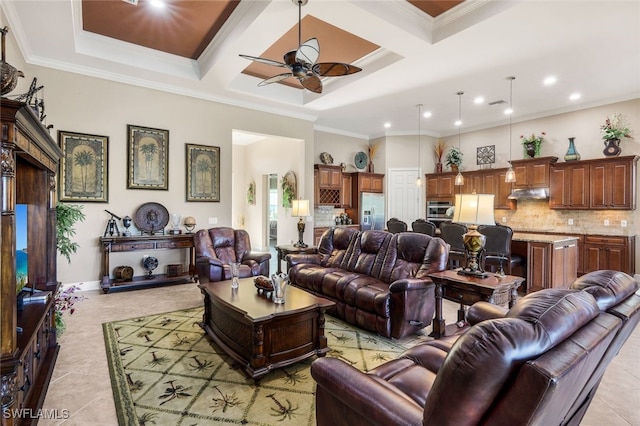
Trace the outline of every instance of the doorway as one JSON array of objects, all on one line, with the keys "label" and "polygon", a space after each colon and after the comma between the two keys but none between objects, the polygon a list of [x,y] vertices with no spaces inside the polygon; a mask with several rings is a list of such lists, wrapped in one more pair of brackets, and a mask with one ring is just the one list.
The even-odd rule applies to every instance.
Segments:
[{"label": "doorway", "polygon": [[274,173],[268,175],[268,196],[267,215],[268,231],[267,239],[269,248],[275,247],[277,243],[278,215],[278,175]]},{"label": "doorway", "polygon": [[424,187],[416,184],[417,177],[420,176],[420,170],[415,168],[403,168],[401,169],[389,169],[388,192],[388,203],[389,217],[395,217],[410,225],[414,220],[425,217],[422,211]]}]

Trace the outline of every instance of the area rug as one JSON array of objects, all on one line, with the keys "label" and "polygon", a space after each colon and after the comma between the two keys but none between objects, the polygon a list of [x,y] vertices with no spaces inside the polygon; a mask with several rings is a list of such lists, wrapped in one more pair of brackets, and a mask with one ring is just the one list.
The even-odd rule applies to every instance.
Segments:
[{"label": "area rug", "polygon": [[[203,307],[112,322],[103,324],[103,329],[114,398],[120,426],[128,425],[201,425],[224,424],[261,425],[315,425],[315,383],[308,368],[315,357],[275,370],[264,376],[257,385],[246,377],[239,364],[229,357],[212,342],[198,324],[202,319]],[[363,371],[367,371],[399,355],[406,348],[399,343],[356,328],[332,317],[326,315],[325,331],[330,349],[326,356],[339,358]]]}]

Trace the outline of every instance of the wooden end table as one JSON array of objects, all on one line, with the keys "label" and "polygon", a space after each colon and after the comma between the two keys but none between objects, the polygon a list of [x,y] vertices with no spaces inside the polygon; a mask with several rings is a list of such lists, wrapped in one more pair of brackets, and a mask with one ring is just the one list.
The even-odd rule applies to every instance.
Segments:
[{"label": "wooden end table", "polygon": [[231,281],[200,283],[199,287],[204,295],[204,313],[202,326],[215,343],[234,359],[241,364],[248,376],[256,380],[274,369],[289,365],[314,355],[323,356],[329,351],[324,333],[325,315],[326,309],[334,305],[332,301],[315,296],[300,289],[290,286],[286,288],[284,304],[275,304],[265,295],[258,293],[252,278],[239,279],[239,289],[231,289]]},{"label": "wooden end table", "polygon": [[281,272],[281,263],[285,258],[287,254],[295,254],[300,253],[309,254],[313,254],[317,253],[317,247],[313,246],[309,246],[305,248],[299,247],[292,245],[279,245],[275,247],[277,254],[277,273],[280,274]]},{"label": "wooden end table", "polygon": [[461,303],[458,312],[458,321],[465,321],[465,312],[464,305],[468,306],[480,301],[484,301],[499,305],[508,304],[510,309],[517,300],[517,289],[525,279],[523,277],[507,275],[501,278],[490,272],[487,278],[481,278],[458,274],[456,270],[448,270],[440,272],[429,274],[435,284],[435,317],[433,321],[433,330],[430,335],[436,339],[446,335],[446,324],[443,315],[442,299],[446,299]]}]

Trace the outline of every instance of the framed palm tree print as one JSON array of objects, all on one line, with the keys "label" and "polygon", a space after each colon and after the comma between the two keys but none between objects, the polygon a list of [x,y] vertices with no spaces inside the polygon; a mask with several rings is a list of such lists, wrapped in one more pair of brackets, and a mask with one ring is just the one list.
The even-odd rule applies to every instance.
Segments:
[{"label": "framed palm tree print", "polygon": [[134,189],[168,190],[169,131],[165,130],[131,125],[127,125],[128,134],[127,183],[127,188]]},{"label": "framed palm tree print", "polygon": [[109,138],[105,136],[78,133],[59,130],[58,135],[58,142],[63,152],[60,164],[60,172],[58,176],[59,181],[58,185],[60,197],[60,201],[79,202],[108,202],[108,146]]},{"label": "framed palm tree print", "polygon": [[186,201],[197,201],[220,202],[220,148],[215,146],[210,146],[190,144],[186,144],[186,165],[187,171],[186,194]]}]

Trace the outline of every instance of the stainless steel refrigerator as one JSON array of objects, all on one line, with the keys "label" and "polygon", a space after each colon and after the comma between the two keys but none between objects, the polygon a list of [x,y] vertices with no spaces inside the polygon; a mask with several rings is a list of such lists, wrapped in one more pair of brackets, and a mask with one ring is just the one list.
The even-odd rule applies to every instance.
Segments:
[{"label": "stainless steel refrigerator", "polygon": [[385,210],[385,204],[384,195],[379,193],[361,193],[360,208],[360,225],[361,230],[377,229],[382,230],[386,227],[384,208]]}]

